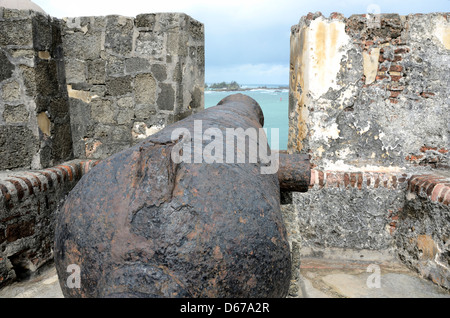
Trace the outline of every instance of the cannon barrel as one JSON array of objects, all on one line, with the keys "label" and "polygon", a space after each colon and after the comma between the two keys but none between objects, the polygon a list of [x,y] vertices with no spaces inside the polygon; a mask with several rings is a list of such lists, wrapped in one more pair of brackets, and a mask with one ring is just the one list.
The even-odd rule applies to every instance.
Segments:
[{"label": "cannon barrel", "polygon": [[295,192],[307,192],[309,188],[311,176],[311,167],[310,162],[309,155],[299,154],[289,154],[280,152],[279,157],[279,161],[278,178],[280,185],[280,190],[288,192],[288,191]]},{"label": "cannon barrel", "polygon": [[[281,154],[280,170],[270,171],[275,160],[261,131],[264,121],[263,113],[257,102],[245,95],[237,94],[226,98],[217,105],[173,124],[139,144],[105,159],[84,176],[69,194],[57,217],[55,240],[55,263],[64,297],[231,297],[286,297],[291,275],[291,257],[286,231],[280,211],[280,185],[291,191],[306,191],[310,173],[307,157]],[[71,268],[79,268],[78,286],[72,284]],[[258,148],[258,157],[253,153]]]}]

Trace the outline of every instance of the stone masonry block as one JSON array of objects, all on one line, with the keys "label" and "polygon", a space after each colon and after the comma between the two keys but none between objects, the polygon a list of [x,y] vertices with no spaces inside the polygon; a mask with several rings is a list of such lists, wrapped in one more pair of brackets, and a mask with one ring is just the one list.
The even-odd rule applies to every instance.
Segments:
[{"label": "stone masonry block", "polygon": [[37,60],[35,68],[35,77],[37,93],[42,96],[48,97],[52,97],[56,96],[60,94],[60,89],[58,79],[57,61],[53,60],[48,61],[46,60]]},{"label": "stone masonry block", "polygon": [[124,76],[120,77],[108,77],[106,80],[107,94],[113,96],[119,96],[127,94],[132,92],[133,88],[132,87],[132,77],[130,76]]},{"label": "stone masonry block", "polygon": [[95,59],[100,57],[102,38],[102,34],[99,32],[85,34],[81,32],[76,32],[72,34],[64,34],[63,39],[64,54],[66,58],[81,59],[79,60]]},{"label": "stone masonry block", "polygon": [[108,49],[117,54],[125,55],[131,53],[133,45],[133,32],[134,24],[133,19],[128,18],[121,16],[109,16],[105,19],[107,20],[105,40],[105,48]]},{"label": "stone masonry block", "polygon": [[[33,19],[32,28],[33,26],[33,46],[36,50],[41,51],[50,51],[55,44],[54,39],[54,32],[55,32],[53,24],[54,23],[52,18],[43,15],[37,14]],[[59,27],[57,25],[55,29]]]},{"label": "stone masonry block", "polygon": [[144,73],[149,71],[151,65],[149,60],[144,58],[134,57],[130,58],[125,60],[125,69],[126,73]]},{"label": "stone masonry block", "polygon": [[152,105],[144,104],[139,104],[141,105],[136,105],[135,110],[135,120],[144,121],[155,118],[158,114],[156,107],[156,104]]},{"label": "stone masonry block", "polygon": [[153,64],[151,68],[151,71],[153,75],[157,81],[162,82],[166,80],[167,78],[167,66],[162,64]]},{"label": "stone masonry block", "polygon": [[138,74],[135,79],[135,98],[136,104],[147,104],[151,105],[156,103],[156,82],[151,74]]},{"label": "stone masonry block", "polygon": [[99,59],[91,61],[90,59],[87,63],[88,77],[87,83],[91,84],[105,84],[106,72],[106,61]]},{"label": "stone masonry block", "polygon": [[2,47],[11,45],[24,46],[32,47],[33,43],[33,36],[31,19],[25,19],[23,20],[8,20],[0,21],[0,45]]},{"label": "stone masonry block", "polygon": [[13,70],[14,70],[14,66],[9,60],[7,56],[4,51],[0,50],[0,82],[5,80],[11,78]]},{"label": "stone masonry block", "polygon": [[111,101],[106,99],[102,99],[98,98],[99,99],[94,99],[92,100],[90,105],[91,109],[91,118],[95,121],[105,124],[114,124],[115,122],[114,118],[115,116],[115,111]]},{"label": "stone masonry block", "polygon": [[27,122],[29,118],[29,112],[26,106],[24,105],[19,105],[15,106],[9,105],[5,105],[5,109],[3,113],[3,119],[6,123],[10,124],[14,124],[23,123]]},{"label": "stone masonry block", "polygon": [[12,82],[4,84],[2,91],[2,97],[5,102],[12,102],[20,100],[21,96],[20,89],[20,84],[16,81],[12,81]]},{"label": "stone masonry block", "polygon": [[136,27],[141,28],[148,28],[153,29],[154,26],[156,21],[156,14],[141,14],[136,17],[135,22]]},{"label": "stone masonry block", "polygon": [[21,126],[0,126],[0,159],[0,170],[11,169],[16,169],[22,167],[31,167],[31,163],[35,154],[36,154],[39,147],[38,139],[29,128]]},{"label": "stone masonry block", "polygon": [[70,59],[66,58],[65,62],[66,82],[69,84],[76,83],[82,83],[87,81],[86,72],[86,63],[83,61],[75,59]]},{"label": "stone masonry block", "polygon": [[171,84],[159,84],[160,91],[157,102],[158,108],[161,110],[169,110],[173,111],[174,110],[175,100],[175,92]]},{"label": "stone masonry block", "polygon": [[189,19],[188,29],[190,37],[191,35],[194,41],[202,41],[204,38],[204,27],[202,23],[193,19]]},{"label": "stone masonry block", "polygon": [[101,58],[106,61],[106,72],[107,76],[123,76],[125,73],[125,63],[124,59],[113,55],[102,51],[101,54]]},{"label": "stone masonry block", "polygon": [[20,65],[19,67],[21,74],[22,79],[25,87],[25,91],[28,96],[35,96],[36,94],[36,77],[35,72],[36,72],[35,68],[24,65]]},{"label": "stone masonry block", "polygon": [[136,52],[140,54],[151,56],[151,57],[156,59],[161,58],[165,47],[165,36],[163,33],[153,32],[140,32],[138,37],[136,41]]}]

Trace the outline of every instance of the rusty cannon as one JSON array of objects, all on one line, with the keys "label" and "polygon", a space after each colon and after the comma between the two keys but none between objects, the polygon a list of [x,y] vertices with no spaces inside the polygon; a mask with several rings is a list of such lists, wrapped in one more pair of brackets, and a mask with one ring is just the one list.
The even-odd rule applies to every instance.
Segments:
[{"label": "rusty cannon", "polygon": [[84,176],[68,196],[57,217],[55,236],[55,263],[64,297],[92,297],[239,298],[267,297],[278,298],[287,296],[291,274],[291,259],[287,236],[280,210],[280,190],[307,192],[310,179],[310,165],[307,156],[281,154],[271,151],[262,129],[264,122],[262,110],[256,101],[240,93],[226,98],[217,105],[175,123],[146,139],[141,143],[105,159]]}]

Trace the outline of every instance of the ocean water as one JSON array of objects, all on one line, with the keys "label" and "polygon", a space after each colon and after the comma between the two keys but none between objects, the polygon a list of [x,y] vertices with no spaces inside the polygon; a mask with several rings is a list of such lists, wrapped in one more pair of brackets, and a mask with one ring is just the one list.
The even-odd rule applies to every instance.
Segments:
[{"label": "ocean water", "polygon": [[[289,128],[288,107],[288,98],[289,94],[288,89],[278,89],[276,88],[287,85],[268,85],[261,84],[257,85],[242,85],[243,88],[251,88],[253,89],[239,92],[226,92],[205,90],[205,108],[208,108],[217,105],[218,102],[227,96],[237,93],[241,93],[249,96],[257,101],[261,107],[264,115],[264,128],[267,128],[266,132],[269,144],[273,150],[287,150],[288,132]],[[272,135],[272,128],[278,128],[279,135],[278,144],[277,148],[275,135]],[[264,87],[264,86],[270,89],[261,89],[255,87]]]}]

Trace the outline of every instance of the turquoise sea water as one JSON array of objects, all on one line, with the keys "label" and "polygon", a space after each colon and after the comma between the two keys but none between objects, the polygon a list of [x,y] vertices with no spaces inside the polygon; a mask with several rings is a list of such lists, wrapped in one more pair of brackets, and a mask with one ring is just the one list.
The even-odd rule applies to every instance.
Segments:
[{"label": "turquoise sea water", "polygon": [[[288,89],[261,89],[255,88],[255,89],[239,92],[221,92],[205,90],[205,108],[208,108],[217,105],[218,102],[227,96],[237,93],[241,93],[249,96],[256,100],[262,108],[264,115],[264,128],[267,128],[267,135],[269,144],[272,149],[285,150],[287,149],[289,123],[288,114]],[[272,143],[272,139],[271,128],[279,128],[279,147],[276,147],[275,143]],[[279,87],[276,85],[249,85],[245,86],[241,86],[250,88],[259,86],[264,87]]]}]

